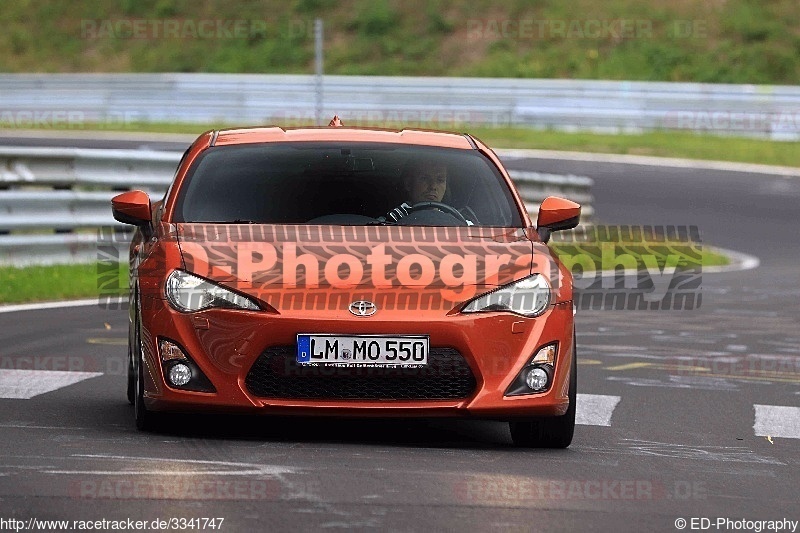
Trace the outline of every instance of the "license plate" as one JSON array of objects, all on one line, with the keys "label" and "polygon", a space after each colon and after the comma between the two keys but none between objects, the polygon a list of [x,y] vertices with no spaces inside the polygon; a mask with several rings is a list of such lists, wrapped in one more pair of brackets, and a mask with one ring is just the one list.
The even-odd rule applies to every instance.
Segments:
[{"label": "license plate", "polygon": [[426,365],[429,351],[429,337],[422,335],[396,336],[348,336],[328,334],[298,334],[297,339],[297,362],[301,364],[314,364],[344,366],[390,366],[417,367]]}]

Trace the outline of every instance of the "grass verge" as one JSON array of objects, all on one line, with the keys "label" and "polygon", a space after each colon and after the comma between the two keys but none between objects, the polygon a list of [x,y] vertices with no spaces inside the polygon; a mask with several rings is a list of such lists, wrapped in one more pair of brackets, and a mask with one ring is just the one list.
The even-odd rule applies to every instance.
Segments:
[{"label": "grass verge", "polygon": [[674,267],[678,269],[694,269],[713,266],[724,266],[730,264],[729,258],[713,248],[690,242],[669,242],[628,244],[616,242],[617,243],[590,243],[582,244],[552,243],[551,247],[560,260],[574,273],[577,265],[579,271],[604,270],[613,270],[618,267],[642,271],[656,267],[662,270]]},{"label": "grass verge", "polygon": [[23,303],[39,301],[52,301],[104,296],[118,296],[127,294],[127,264],[111,263],[93,263],[89,264],[72,264],[22,267],[0,266],[0,279],[4,281],[0,286],[0,304]]},{"label": "grass verge", "polygon": [[548,130],[539,130],[519,128],[478,128],[471,128],[470,132],[495,148],[533,148],[538,149],[637,155],[737,162],[800,167],[800,142],[775,141],[740,137],[726,137],[708,134],[658,131],[639,134],[617,134],[571,133]]}]

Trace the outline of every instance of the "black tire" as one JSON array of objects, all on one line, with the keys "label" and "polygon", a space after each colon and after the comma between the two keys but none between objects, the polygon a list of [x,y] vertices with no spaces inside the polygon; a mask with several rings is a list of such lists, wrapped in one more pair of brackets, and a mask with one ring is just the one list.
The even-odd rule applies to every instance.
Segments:
[{"label": "black tire", "polygon": [[142,346],[140,334],[140,319],[138,310],[137,308],[134,324],[134,332],[135,368],[134,377],[135,385],[134,408],[135,420],[137,429],[144,431],[151,431],[157,429],[160,425],[161,418],[160,414],[148,410],[144,402],[144,384]]},{"label": "black tire", "polygon": [[130,405],[135,405],[136,387],[136,378],[135,371],[133,363],[133,358],[130,352],[133,348],[129,347],[128,363],[127,380],[127,398]]},{"label": "black tire", "polygon": [[[131,321],[129,328],[128,347],[128,358],[127,381],[127,398],[130,405],[135,405],[136,393],[136,377],[134,365],[134,359],[133,355],[136,349],[136,337],[135,333],[136,321]],[[137,304],[135,301],[131,304],[134,305],[135,312],[138,312]]]},{"label": "black tire", "polygon": [[575,347],[575,341],[573,341],[573,356],[570,375],[570,381],[568,394],[569,400],[569,406],[567,411],[564,415],[552,417],[533,417],[515,420],[509,423],[512,439],[515,445],[521,447],[544,448],[567,448],[571,443],[573,437],[575,424],[577,387],[577,351]]}]

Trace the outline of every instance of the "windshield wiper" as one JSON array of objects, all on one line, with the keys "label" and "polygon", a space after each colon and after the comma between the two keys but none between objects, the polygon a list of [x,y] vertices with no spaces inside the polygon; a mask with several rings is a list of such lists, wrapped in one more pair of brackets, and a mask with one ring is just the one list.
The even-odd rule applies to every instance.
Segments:
[{"label": "windshield wiper", "polygon": [[394,226],[399,225],[395,222],[386,220],[382,217],[378,219],[376,219],[376,220],[364,223],[365,226]]}]

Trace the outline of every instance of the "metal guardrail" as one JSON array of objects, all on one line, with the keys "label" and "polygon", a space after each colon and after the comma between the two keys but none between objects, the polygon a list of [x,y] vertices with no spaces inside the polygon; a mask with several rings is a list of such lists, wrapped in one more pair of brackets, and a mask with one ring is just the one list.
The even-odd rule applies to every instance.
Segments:
[{"label": "metal guardrail", "polygon": [[182,153],[147,150],[124,150],[102,149],[4,147],[0,147],[0,187],[16,186],[30,184],[49,186],[54,188],[95,187],[126,190],[139,188],[144,190],[157,189],[163,192],[170,183]]},{"label": "metal guardrail", "polygon": [[98,231],[88,233],[56,234],[42,234],[0,235],[0,265],[22,266],[73,263],[88,263],[97,261],[102,254],[103,246],[102,241],[114,247],[113,256],[119,261],[127,261],[127,245],[122,244],[126,241],[130,242],[131,233],[120,233],[113,236],[104,234],[101,240]]},{"label": "metal guardrail", "polygon": [[[585,80],[337,76],[325,76],[322,86],[324,115],[339,114],[348,125],[387,125],[425,123],[434,128],[450,129],[479,124],[494,126],[520,125],[542,128],[612,132],[638,132],[650,130],[677,130],[793,140],[800,140],[800,86],[780,86]],[[317,86],[312,75],[276,75],[181,73],[149,74],[81,74],[0,74],[0,126],[7,128],[41,127],[84,128],[88,122],[124,127],[131,122],[156,122],[286,124],[294,120],[307,122],[315,119]]]},{"label": "metal guardrail", "polygon": [[[110,199],[122,190],[144,189],[154,197],[161,196],[173,179],[175,169],[181,157],[181,153],[144,150],[124,150],[0,147],[0,264],[24,265],[96,260],[104,247],[116,247],[119,259],[126,257],[128,235],[115,233],[126,229],[111,217]],[[585,220],[592,216],[591,178],[513,171],[511,175],[518,187],[527,207],[535,218],[541,200],[550,195],[564,196],[582,204]],[[97,228],[105,228],[100,235]]]},{"label": "metal guardrail", "polygon": [[538,213],[539,204],[548,196],[560,196],[582,204],[581,217],[583,222],[590,220],[594,214],[591,191],[593,180],[585,176],[567,175],[561,175],[524,171],[511,170],[509,173],[525,203],[527,210],[534,220]]}]

